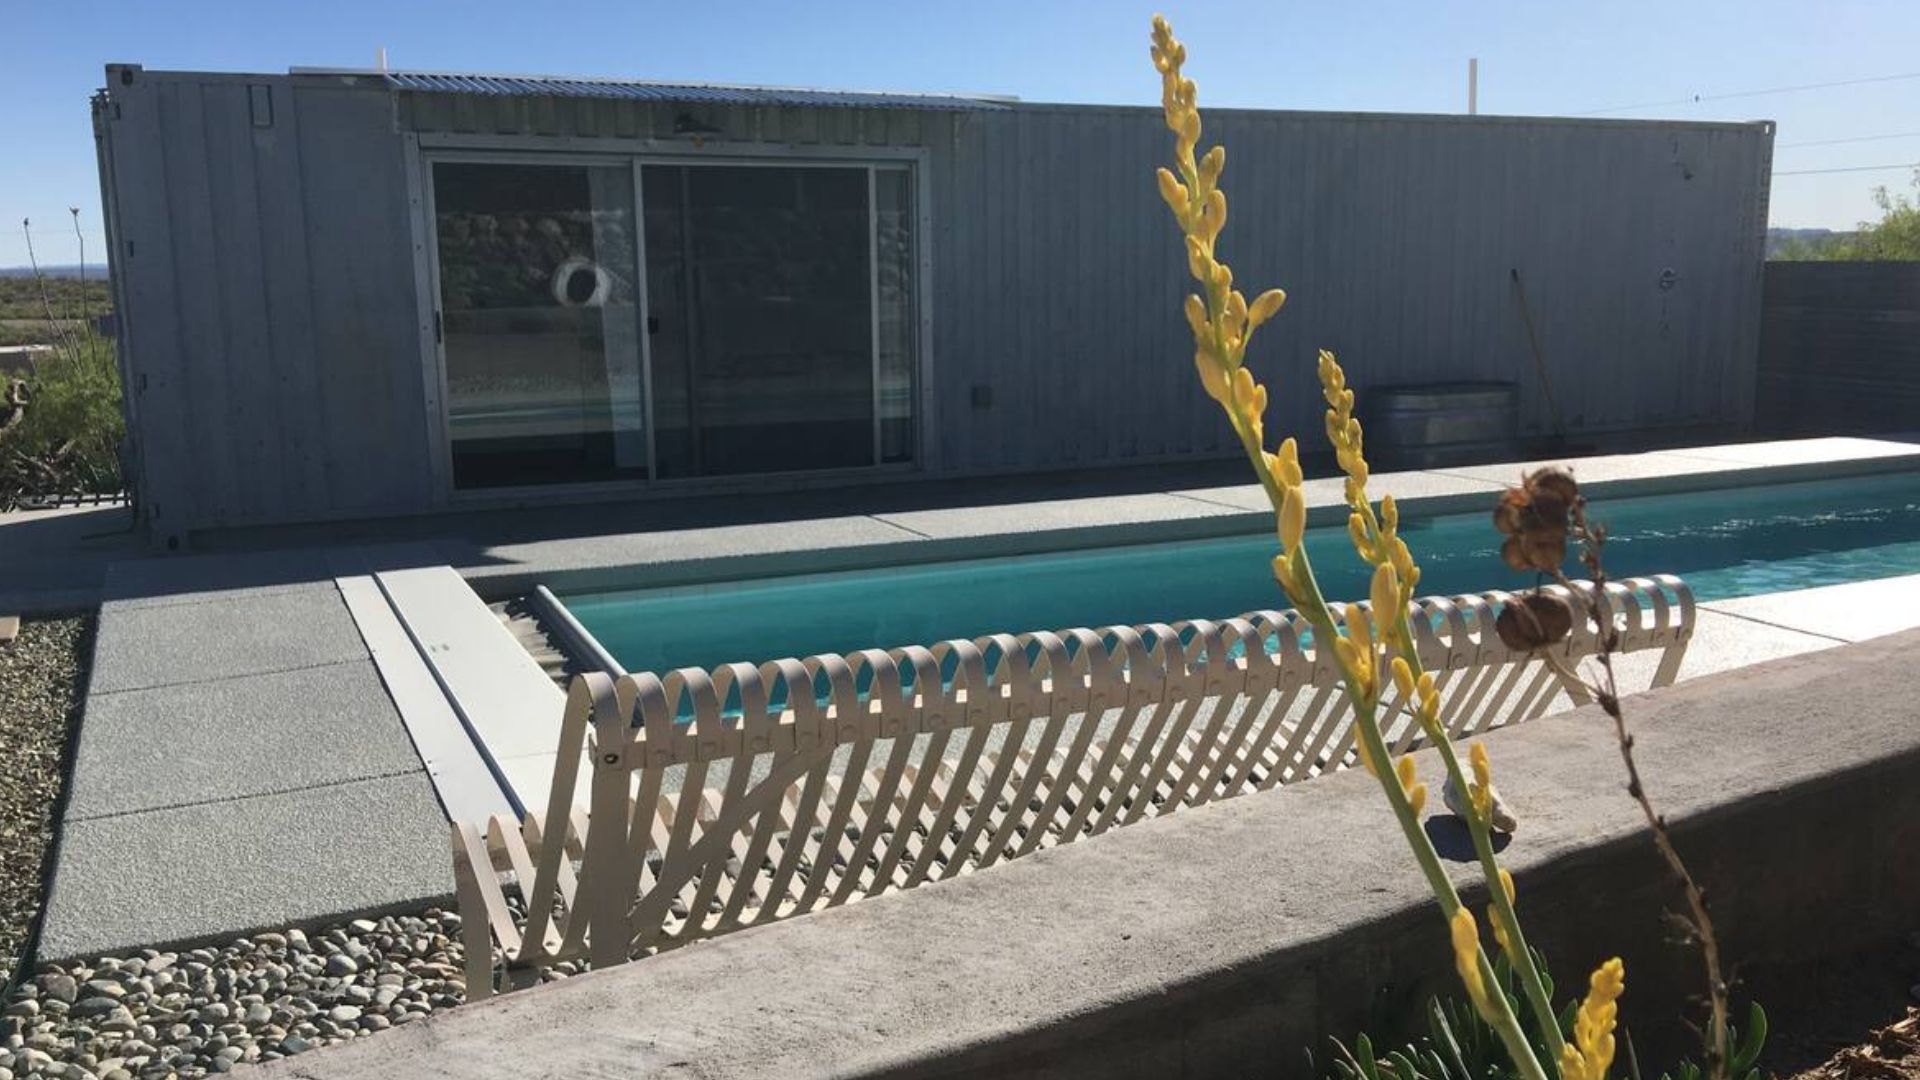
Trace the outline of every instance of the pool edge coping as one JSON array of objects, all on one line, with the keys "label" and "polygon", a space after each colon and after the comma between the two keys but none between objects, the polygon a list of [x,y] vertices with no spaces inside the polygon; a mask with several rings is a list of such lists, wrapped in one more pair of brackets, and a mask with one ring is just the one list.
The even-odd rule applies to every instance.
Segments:
[{"label": "pool edge coping", "polygon": [[[981,559],[1049,553],[1075,549],[1211,539],[1251,534],[1270,526],[1272,514],[1197,497],[1194,491],[1222,489],[1181,489],[1152,493],[1212,508],[1215,512],[1155,519],[1002,530],[947,537],[917,535],[877,514],[863,517],[901,530],[901,540],[804,546],[805,541],[780,549],[711,556],[667,557],[590,566],[542,567],[533,562],[507,567],[455,564],[455,568],[482,599],[491,602],[524,595],[542,586],[559,595],[707,584],[729,580],[921,565],[955,559]],[[1864,477],[1920,468],[1920,446],[1879,439],[1855,440],[1884,446],[1912,446],[1909,450],[1762,465],[1713,456],[1712,450],[1817,440],[1783,440],[1768,444],[1726,444],[1606,456],[1603,460],[1682,458],[1690,464],[1715,461],[1721,468],[1677,468],[1669,473],[1584,480],[1581,487],[1592,497],[1610,499],[1828,479]],[[1485,485],[1484,490],[1395,496],[1403,521],[1490,509],[1499,483],[1471,472],[1437,469],[1375,474],[1373,484],[1384,487],[1395,478],[1417,477]],[[1309,480],[1308,527],[1340,525],[1348,512],[1330,484],[1319,491]],[[1459,467],[1479,473],[1511,467],[1515,478],[1541,461]],[[1062,502],[1093,507],[1109,496],[1091,496]],[[986,514],[1022,504],[997,504],[971,508]],[[1582,459],[1565,459],[1577,472]]]}]

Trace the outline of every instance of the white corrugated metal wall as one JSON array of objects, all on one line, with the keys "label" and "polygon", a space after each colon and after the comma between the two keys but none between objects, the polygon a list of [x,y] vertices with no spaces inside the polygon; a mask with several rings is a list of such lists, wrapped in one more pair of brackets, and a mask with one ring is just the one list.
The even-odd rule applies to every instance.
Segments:
[{"label": "white corrugated metal wall", "polygon": [[[419,512],[446,502],[432,463],[406,180],[407,132],[637,140],[670,137],[677,113],[692,112],[727,144],[923,146],[930,163],[922,182],[933,211],[927,472],[957,474],[1211,456],[1232,450],[1224,426],[1196,389],[1179,301],[1187,286],[1177,235],[1151,180],[1170,143],[1154,109],[1047,106],[964,112],[785,107],[686,107],[623,101],[396,95],[373,82],[316,76],[216,76],[139,72],[126,84],[110,70],[112,174],[129,353],[140,396],[140,477],[156,530]],[[1752,415],[1771,126],[1225,111],[1208,114],[1208,137],[1228,144],[1232,214],[1223,248],[1249,290],[1280,284],[1292,299],[1264,333],[1254,362],[1277,392],[1268,430],[1319,431],[1311,365],[1317,346],[1339,350],[1356,385],[1469,378],[1519,381],[1527,430],[1549,426],[1510,277],[1520,270],[1555,392],[1573,432],[1746,424]],[[268,86],[272,113],[262,124],[249,95]]]}]

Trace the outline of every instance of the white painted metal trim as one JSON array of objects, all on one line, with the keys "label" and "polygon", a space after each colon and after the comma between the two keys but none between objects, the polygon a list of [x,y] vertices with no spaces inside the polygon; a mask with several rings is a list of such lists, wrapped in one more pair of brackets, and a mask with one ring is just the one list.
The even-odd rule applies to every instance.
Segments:
[{"label": "white painted metal trim", "polygon": [[469,732],[372,576],[357,575],[335,579],[337,586],[388,693],[427,772],[441,806],[451,820],[481,820],[487,815],[513,812],[514,804],[486,763]]},{"label": "white painted metal trim", "polygon": [[421,152],[418,135],[403,135],[405,172],[412,237],[412,251],[417,310],[430,474],[430,497],[435,507],[446,506],[453,487],[449,420],[446,399],[446,372],[444,348],[436,329],[441,307],[437,242],[437,221],[433,199],[431,161]]},{"label": "white painted metal trim", "polygon": [[808,159],[856,163],[880,160],[912,160],[924,154],[924,148],[876,145],[834,145],[783,143],[739,143],[708,137],[697,146],[687,138],[628,138],[423,132],[416,135],[423,147],[435,150],[468,150],[484,152],[565,152],[625,155],[656,155],[677,159],[729,158],[728,163],[757,158],[784,163],[789,159]]},{"label": "white painted metal trim", "polygon": [[878,248],[877,170],[870,164],[865,171],[868,208],[869,306],[870,358],[871,363],[870,390],[872,413],[872,464],[879,465],[883,463],[883,436],[880,343],[880,313]]}]

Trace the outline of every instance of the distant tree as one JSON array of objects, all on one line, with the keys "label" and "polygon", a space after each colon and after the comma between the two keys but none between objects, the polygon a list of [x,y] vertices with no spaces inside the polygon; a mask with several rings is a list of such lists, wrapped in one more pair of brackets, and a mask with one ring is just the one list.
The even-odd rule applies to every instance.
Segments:
[{"label": "distant tree", "polygon": [[[1920,204],[1905,194],[1895,194],[1883,186],[1875,189],[1873,198],[1882,215],[1878,222],[1862,222],[1856,232],[1817,239],[1792,238],[1782,244],[1772,257],[1778,261],[1920,261]],[[1920,193],[1920,169],[1915,169],[1912,186]]]}]

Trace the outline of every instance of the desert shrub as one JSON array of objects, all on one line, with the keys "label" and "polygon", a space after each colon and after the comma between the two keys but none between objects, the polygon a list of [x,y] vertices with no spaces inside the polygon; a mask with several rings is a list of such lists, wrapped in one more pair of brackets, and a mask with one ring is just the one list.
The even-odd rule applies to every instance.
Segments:
[{"label": "desert shrub", "polygon": [[113,342],[90,333],[78,333],[58,345],[51,356],[38,362],[30,373],[10,380],[0,408],[0,488],[0,509],[11,509],[23,499],[37,495],[112,493],[124,488],[119,455],[125,432],[121,401],[122,391]]}]

